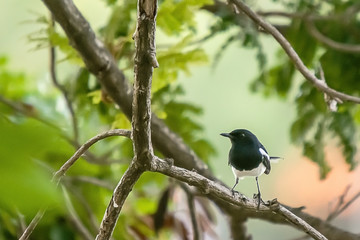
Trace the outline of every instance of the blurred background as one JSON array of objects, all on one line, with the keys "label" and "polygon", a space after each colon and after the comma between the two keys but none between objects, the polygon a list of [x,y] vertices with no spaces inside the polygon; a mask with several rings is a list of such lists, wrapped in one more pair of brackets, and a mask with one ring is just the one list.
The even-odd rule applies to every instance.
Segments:
[{"label": "blurred background", "polygon": [[[292,86],[287,89],[285,94],[269,94],[261,90],[254,91],[254,81],[264,72],[259,65],[259,47],[248,47],[236,41],[228,41],[230,36],[237,34],[238,28],[232,27],[201,42],[190,47],[203,49],[202,54],[206,54],[206,61],[195,61],[187,66],[185,71],[177,71],[175,86],[181,86],[183,94],[177,97],[177,101],[201,108],[201,114],[187,115],[190,119],[193,115],[201,129],[195,133],[196,138],[205,139],[211,147],[207,156],[207,162],[216,176],[230,186],[234,185],[234,178],[227,161],[230,142],[218,134],[240,128],[244,128],[253,132],[263,144],[271,155],[285,158],[274,164],[270,175],[263,175],[259,178],[263,199],[268,200],[276,198],[282,203],[295,207],[305,206],[305,212],[324,219],[329,215],[343,193],[349,187],[345,200],[349,199],[360,191],[360,170],[354,166],[359,159],[359,153],[353,156],[354,165],[346,161],[342,151],[343,147],[334,135],[328,134],[321,140],[328,169],[323,176],[320,169],[325,167],[303,155],[302,141],[294,146],[291,133],[293,124],[299,118],[297,100],[304,80],[298,73],[291,76]],[[26,197],[32,193],[34,186],[30,184],[27,193],[24,188],[12,185],[25,184],[32,175],[36,185],[41,189],[34,195],[36,199],[47,191],[43,199],[55,205],[59,204],[59,193],[52,190],[52,186],[43,183],[50,175],[39,169],[28,175],[28,170],[34,165],[8,164],[9,156],[23,147],[33,148],[30,152],[46,147],[56,152],[56,146],[61,146],[62,152],[54,157],[60,161],[55,164],[47,159],[45,165],[56,170],[74,151],[68,144],[58,139],[52,143],[34,136],[59,136],[58,130],[62,130],[65,135],[71,135],[70,116],[58,90],[53,87],[49,73],[49,49],[46,44],[42,46],[46,33],[43,29],[45,18],[49,19],[49,14],[41,1],[27,1],[13,0],[0,2],[0,55],[3,62],[1,77],[0,94],[11,99],[20,100],[39,111],[42,118],[59,126],[57,130],[49,135],[48,129],[41,126],[32,132],[33,125],[2,106],[0,110],[14,122],[29,124],[23,128],[12,128],[4,123],[0,130],[0,141],[3,145],[0,155],[3,168],[1,180],[0,209],[1,214],[0,239],[12,239],[16,227],[11,222],[13,210],[9,210],[9,201],[4,194],[18,198],[16,191],[23,191],[21,196]],[[170,35],[160,26],[157,32],[158,51],[166,51],[169,45],[176,43],[191,35],[190,43],[208,35],[217,20],[206,11],[196,11],[193,20],[197,30],[190,34],[183,29],[178,33]],[[81,112],[85,117],[79,117],[79,126],[84,133],[79,139],[80,143],[110,127],[129,126],[123,118],[115,114],[110,110],[98,109],[104,116],[94,117],[90,105],[82,104],[88,110]],[[115,6],[104,0],[74,0],[76,4],[94,30],[104,35],[104,27],[110,20]],[[294,239],[304,235],[288,226],[276,225],[258,220],[250,219],[247,225],[249,233],[256,239]],[[351,232],[359,233],[360,211],[360,201],[355,201],[339,216],[333,220],[332,224]],[[261,48],[261,55],[265,56],[267,67],[283,64],[279,46],[273,38],[265,34],[260,34],[256,40]],[[78,69],[82,65],[67,56],[66,50],[59,53],[57,68],[58,77],[68,86],[67,81],[79,75]],[[104,179],[106,174],[110,174],[114,183],[122,176],[113,172],[126,170],[126,164],[109,167],[107,171],[79,161],[78,166],[71,174],[100,176]],[[284,1],[251,1],[250,5],[259,11],[272,10],[287,11]],[[255,178],[247,178],[239,182],[237,190],[250,197],[257,192]],[[217,211],[216,230],[221,239],[229,238],[227,223]],[[138,197],[148,204],[143,213],[153,212],[157,205],[144,197],[155,186],[144,185]],[[31,198],[23,211],[27,223],[42,204],[32,204],[37,201]],[[96,214],[100,220],[112,192],[101,190],[103,203],[95,209]],[[62,226],[62,220],[54,217],[66,210],[59,206],[57,210],[52,210],[44,221],[54,221],[56,226]],[[8,170],[23,168],[18,175],[25,174],[28,180],[13,181]],[[129,64],[119,63],[132,81],[132,69]],[[97,91],[84,94],[91,102],[96,104]],[[277,24],[289,24],[291,19],[270,19]],[[155,106],[158,115],[166,118],[167,114],[165,110]],[[50,157],[47,152],[35,157],[37,162]],[[93,149],[96,153],[105,154],[101,144]],[[53,228],[51,239],[73,239],[69,237],[56,238],[56,232]],[[106,150],[116,147],[119,142],[109,142]],[[128,153],[123,151],[112,157],[124,158]],[[41,229],[46,229],[46,224],[42,223],[36,236],[41,235]],[[326,13],[326,9],[316,9],[317,14]],[[320,55],[327,49],[320,48],[315,55]],[[119,141],[122,146],[131,146],[129,142]],[[21,198],[14,202],[22,205],[25,199]],[[354,135],[355,146],[358,145],[358,135]],[[15,94],[16,90],[9,90],[12,86],[21,90]],[[39,140],[38,146],[32,147],[33,142]],[[19,159],[29,152],[19,153]],[[358,80],[354,88],[360,89]],[[85,122],[92,117],[91,124]],[[164,183],[166,180],[160,178],[159,182]],[[98,190],[85,190],[98,193]],[[9,71],[14,75],[9,78]],[[154,77],[154,85],[158,80]],[[355,107],[354,113],[360,108]],[[224,47],[227,40],[229,45]],[[318,130],[311,129],[310,133]],[[161,71],[161,67],[154,72]],[[24,81],[25,85],[19,86]]]}]

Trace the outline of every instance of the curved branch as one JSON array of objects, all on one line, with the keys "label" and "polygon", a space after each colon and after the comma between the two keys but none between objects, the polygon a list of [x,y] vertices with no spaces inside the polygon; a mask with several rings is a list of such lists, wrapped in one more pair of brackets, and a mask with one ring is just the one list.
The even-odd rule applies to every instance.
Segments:
[{"label": "curved branch", "polygon": [[314,23],[311,21],[306,19],[306,26],[310,34],[317,40],[326,46],[330,48],[334,49],[338,51],[356,54],[360,54],[360,45],[354,44],[346,44],[338,42],[335,41],[322,34],[316,27]]},{"label": "curved branch", "polygon": [[230,0],[230,2],[243,12],[257,24],[274,37],[281,46],[292,61],[300,73],[315,87],[319,90],[329,95],[334,99],[338,99],[342,101],[348,101],[360,104],[360,98],[342,93],[335,90],[329,87],[322,81],[315,76],[304,64],[296,52],[291,45],[281,33],[273,26],[269,23],[264,20],[248,7],[246,4],[239,0]]},{"label": "curved branch", "polygon": [[296,227],[315,239],[320,240],[324,240],[328,239],[310,225],[300,218],[281,205],[276,202],[272,202],[267,206],[261,204],[259,209],[257,203],[253,200],[251,200],[242,195],[237,195],[233,196],[231,190],[228,188],[212,181],[202,176],[195,172],[173,166],[166,161],[157,158],[152,161],[151,170],[155,172],[160,172],[166,175],[187,183],[196,187],[205,195],[210,195],[215,198],[220,199],[229,203],[240,207],[243,209],[249,210],[253,212],[275,212],[284,217],[284,219],[292,223]]},{"label": "curved branch", "polygon": [[94,137],[90,139],[80,147],[70,159],[65,162],[62,166],[54,175],[53,179],[59,181],[60,179],[66,172],[76,161],[76,160],[80,158],[82,154],[86,152],[92,145],[101,140],[108,137],[115,136],[124,136],[130,138],[131,134],[131,131],[127,130],[119,129],[113,129],[97,135]]}]

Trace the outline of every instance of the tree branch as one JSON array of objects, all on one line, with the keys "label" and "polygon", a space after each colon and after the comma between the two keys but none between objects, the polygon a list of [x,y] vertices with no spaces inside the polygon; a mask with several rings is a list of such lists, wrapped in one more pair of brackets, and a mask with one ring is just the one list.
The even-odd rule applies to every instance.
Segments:
[{"label": "tree branch", "polygon": [[151,88],[153,68],[158,67],[155,50],[155,37],[157,6],[157,0],[150,0],[146,1],[138,0],[138,10],[136,31],[133,37],[135,41],[135,48],[136,50],[135,57],[134,76],[135,74],[134,90],[132,108],[132,134],[134,157],[131,164],[115,189],[110,203],[107,208],[100,227],[99,233],[95,239],[102,240],[110,238],[115,227],[119,214],[124,203],[133,186],[144,171],[150,168],[150,163],[154,157],[151,139]]},{"label": "tree branch", "polygon": [[36,215],[32,220],[29,225],[28,225],[23,233],[19,239],[20,240],[27,240],[30,236],[33,231],[39,222],[41,220],[47,209],[40,209],[42,210],[38,211]]},{"label": "tree branch", "polygon": [[140,169],[134,164],[133,160],[130,165],[122,177],[115,189],[111,199],[107,208],[106,209],[103,219],[101,223],[98,235],[96,236],[96,240],[104,240],[110,239],[115,227],[117,220],[123,205],[128,195],[131,191],[136,182],[144,171],[141,167]]},{"label": "tree branch", "polygon": [[[55,47],[50,44],[50,75],[53,83],[55,87],[59,89],[63,96],[70,114],[72,122],[72,125],[75,143],[76,141],[77,143],[79,135],[78,124],[75,112],[71,101],[68,93],[64,86],[60,84],[57,78],[56,69],[56,52]],[[55,29],[55,22],[53,16],[51,16],[51,23],[53,28]]]},{"label": "tree branch", "polygon": [[80,158],[83,153],[89,149],[92,145],[101,140],[108,137],[115,136],[124,136],[130,138],[131,132],[132,131],[120,129],[114,129],[103,133],[99,134],[94,137],[90,139],[78,149],[72,157],[64,163],[60,169],[54,174],[54,178],[52,179],[56,179],[58,182],[60,179],[65,173],[76,161],[76,160]]},{"label": "tree branch", "polygon": [[200,238],[199,228],[198,225],[196,215],[196,211],[194,201],[194,197],[190,190],[188,186],[182,182],[179,182],[180,187],[181,187],[186,194],[190,216],[191,221],[193,229],[193,240],[199,240]]},{"label": "tree branch", "polygon": [[276,202],[269,203],[269,207],[261,204],[259,210],[256,201],[248,199],[243,195],[237,195],[233,196],[231,190],[228,188],[212,181],[200,175],[195,172],[173,166],[169,162],[156,158],[156,160],[152,161],[151,170],[155,172],[159,172],[196,187],[205,195],[211,196],[220,199],[229,203],[240,207],[243,209],[249,210],[253,212],[259,211],[260,212],[275,212],[280,215],[284,217],[287,221],[291,222],[294,226],[307,234],[315,239],[322,240],[328,239],[325,237],[315,229],[303,220],[291,212],[287,209]]},{"label": "tree branch", "polygon": [[346,44],[338,42],[335,41],[322,34],[316,27],[313,21],[310,20],[306,18],[305,20],[306,26],[308,30],[311,35],[312,36],[321,43],[328,47],[341,52],[345,52],[349,53],[358,54],[360,53],[360,45],[354,44]]},{"label": "tree branch", "polygon": [[228,0],[233,4],[239,9],[243,12],[257,24],[265,30],[274,37],[284,50],[300,73],[315,87],[319,90],[329,95],[334,99],[339,99],[342,101],[348,101],[360,104],[360,98],[342,93],[335,90],[329,87],[322,81],[315,76],[304,64],[289,42],[286,39],[276,28],[269,23],[264,20],[248,7],[246,4],[239,0]]},{"label": "tree branch", "polygon": [[69,213],[70,219],[71,222],[75,229],[77,230],[84,240],[92,240],[93,238],[93,237],[89,231],[81,221],[74,208],[74,207],[71,202],[70,197],[68,194],[68,193],[64,186],[62,189],[63,191],[66,207]]}]

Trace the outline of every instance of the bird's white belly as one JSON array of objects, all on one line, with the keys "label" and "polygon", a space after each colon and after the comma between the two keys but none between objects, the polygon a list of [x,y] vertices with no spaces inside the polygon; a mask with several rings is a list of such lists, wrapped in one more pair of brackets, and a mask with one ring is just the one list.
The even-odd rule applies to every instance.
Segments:
[{"label": "bird's white belly", "polygon": [[264,164],[261,163],[258,167],[251,170],[247,170],[241,171],[238,170],[233,167],[232,168],[233,173],[235,177],[236,179],[237,177],[241,179],[246,176],[259,176],[265,172],[266,168],[264,165]]}]

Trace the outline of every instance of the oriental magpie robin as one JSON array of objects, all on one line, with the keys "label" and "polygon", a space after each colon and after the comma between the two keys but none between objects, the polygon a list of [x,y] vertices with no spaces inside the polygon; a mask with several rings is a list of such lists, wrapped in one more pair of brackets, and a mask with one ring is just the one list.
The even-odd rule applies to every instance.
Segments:
[{"label": "oriental magpie robin", "polygon": [[234,195],[234,187],[238,184],[239,178],[241,179],[245,176],[255,176],[258,192],[258,207],[259,209],[261,199],[261,195],[258,180],[258,176],[264,173],[269,175],[271,168],[270,159],[277,159],[280,157],[270,157],[265,148],[260,142],[254,134],[247,130],[243,129],[238,129],[228,133],[221,133],[220,135],[230,138],[232,145],[229,153],[229,157],[228,164],[232,166],[232,170],[234,174],[235,178],[235,184],[231,189]]}]

